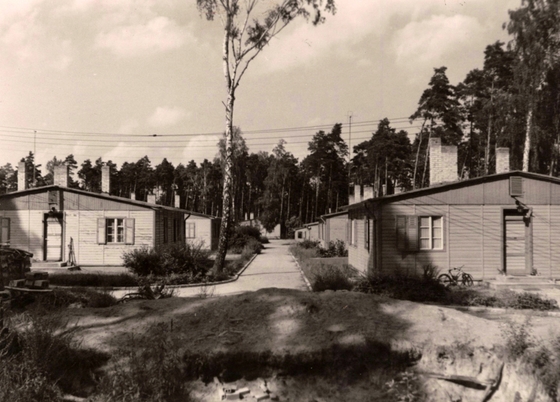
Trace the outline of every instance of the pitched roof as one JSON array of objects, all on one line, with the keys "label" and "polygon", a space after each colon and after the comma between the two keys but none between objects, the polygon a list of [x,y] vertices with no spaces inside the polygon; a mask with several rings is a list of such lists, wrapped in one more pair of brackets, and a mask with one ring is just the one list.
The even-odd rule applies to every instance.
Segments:
[{"label": "pitched roof", "polygon": [[61,190],[77,194],[99,198],[122,203],[146,208],[154,210],[165,210],[179,212],[195,216],[210,218],[215,218],[215,217],[183,209],[167,206],[159,205],[137,200],[101,193],[96,193],[83,190],[56,185],[50,185],[46,186],[33,188],[12,192],[0,195],[0,199],[23,195],[32,194],[53,190]]},{"label": "pitched roof", "polygon": [[518,176],[543,181],[560,184],[560,178],[535,173],[519,171],[511,171],[459,181],[441,184],[391,195],[387,195],[370,199],[364,200],[358,203],[348,205],[348,210],[350,211],[362,208],[367,204],[380,204],[427,195],[438,193],[454,189],[490,182],[506,179],[513,176]]}]

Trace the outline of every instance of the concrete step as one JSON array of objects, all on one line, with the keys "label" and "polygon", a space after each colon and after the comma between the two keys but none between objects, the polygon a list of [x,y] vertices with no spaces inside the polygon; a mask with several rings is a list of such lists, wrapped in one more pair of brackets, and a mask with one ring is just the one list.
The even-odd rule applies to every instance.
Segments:
[{"label": "concrete step", "polygon": [[527,289],[536,288],[548,289],[555,288],[560,288],[560,281],[554,278],[535,276],[499,276],[494,279],[484,280],[484,284],[493,289],[522,288],[529,288]]},{"label": "concrete step", "polygon": [[43,261],[33,261],[31,264],[31,269],[35,270],[46,269],[60,268],[65,267],[67,266],[67,262],[57,261],[59,262]]}]

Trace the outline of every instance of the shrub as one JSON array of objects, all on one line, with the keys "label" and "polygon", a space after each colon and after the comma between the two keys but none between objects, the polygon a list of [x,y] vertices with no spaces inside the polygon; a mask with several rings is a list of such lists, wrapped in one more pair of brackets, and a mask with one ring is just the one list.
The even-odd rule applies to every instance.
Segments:
[{"label": "shrub", "polygon": [[393,298],[421,302],[437,302],[446,301],[449,293],[445,286],[433,279],[427,279],[425,276],[400,274],[388,275],[371,274],[358,280],[353,289],[360,292],[384,295]]},{"label": "shrub", "polygon": [[190,282],[198,280],[205,276],[212,265],[212,261],[209,257],[210,251],[202,248],[203,244],[199,243],[197,244],[179,244],[166,245],[155,248],[143,248],[130,251],[123,253],[123,258],[124,266],[134,273],[140,276],[147,276],[151,274],[158,276],[167,276],[173,274],[181,274],[190,277]]},{"label": "shrub", "polygon": [[344,241],[340,240],[335,241],[330,241],[327,246],[327,248],[323,248],[318,246],[318,254],[322,257],[328,258],[335,257],[348,257],[348,250],[346,249],[346,245]]},{"label": "shrub", "polygon": [[466,304],[474,306],[496,307],[501,308],[524,309],[529,309],[543,311],[558,310],[558,304],[556,300],[544,298],[538,294],[527,292],[518,293],[512,290],[503,290],[494,295],[473,295]]},{"label": "shrub", "polygon": [[297,243],[298,248],[299,247],[305,249],[314,249],[319,248],[320,241],[318,240],[311,240],[307,239]]},{"label": "shrub", "polygon": [[260,249],[262,249],[262,244],[260,232],[257,227],[247,226],[236,226],[228,242],[228,252],[235,254],[241,254],[247,246],[255,250],[256,253],[260,252]]},{"label": "shrub", "polygon": [[352,289],[353,285],[346,273],[345,273],[339,268],[335,266],[324,264],[322,264],[313,271],[312,287],[313,291],[320,292],[318,291],[333,290],[348,290]]}]

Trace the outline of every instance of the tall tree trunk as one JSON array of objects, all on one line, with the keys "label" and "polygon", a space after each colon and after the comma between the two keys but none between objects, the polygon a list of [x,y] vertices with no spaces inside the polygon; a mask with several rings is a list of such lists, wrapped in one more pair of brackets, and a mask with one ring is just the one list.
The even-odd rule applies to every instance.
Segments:
[{"label": "tall tree trunk", "polygon": [[531,144],[532,119],[533,115],[533,110],[531,106],[527,114],[526,131],[526,136],[524,145],[523,156],[523,162],[522,169],[525,173],[529,171],[529,159]]},{"label": "tall tree trunk", "polygon": [[225,146],[224,180],[222,198],[222,219],[220,229],[220,234],[218,244],[218,249],[213,269],[214,273],[218,274],[223,271],[227,249],[227,244],[229,235],[229,231],[231,219],[232,195],[232,186],[233,182],[232,178],[233,162],[233,111],[235,98],[233,88],[228,87],[228,97],[226,107],[226,123]]}]

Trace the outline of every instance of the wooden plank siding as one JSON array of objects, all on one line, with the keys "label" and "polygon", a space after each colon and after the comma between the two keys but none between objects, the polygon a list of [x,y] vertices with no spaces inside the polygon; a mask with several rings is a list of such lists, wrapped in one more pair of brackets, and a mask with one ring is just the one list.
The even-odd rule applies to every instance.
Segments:
[{"label": "wooden plank siding", "polygon": [[[45,188],[32,189],[0,196],[0,216],[10,218],[10,246],[33,252],[35,260],[44,260],[44,216],[54,207],[57,213],[62,212],[62,261],[68,260],[68,245],[73,238],[75,258],[79,265],[122,265],[122,255],[124,251],[145,247],[152,247],[163,240],[163,218],[168,217],[168,243],[184,244],[184,210],[162,209],[154,210],[152,206],[104,195],[91,194],[78,190],[50,186]],[[134,219],[133,244],[100,244],[98,237],[98,220],[109,218]],[[178,228],[175,237],[173,228]],[[177,226],[173,224],[174,219]]]},{"label": "wooden plank siding", "polygon": [[[377,218],[378,233],[375,247],[377,268],[381,273],[408,272],[421,273],[424,265],[429,263],[437,265],[442,273],[451,267],[463,266],[476,279],[493,278],[506,267],[505,250],[505,216],[519,215],[523,219],[523,214],[530,217],[525,219],[525,269],[517,270],[523,274],[528,274],[532,268],[545,277],[560,278],[560,180],[529,173],[512,172],[491,177],[414,191],[393,196],[382,197],[349,206],[349,216],[355,219],[362,214]],[[397,248],[396,217],[400,215],[429,216],[443,216],[443,250],[401,250]],[[364,273],[373,266],[372,260],[359,244],[362,240],[362,228],[356,244],[349,247],[349,263]],[[513,176],[522,181],[522,193],[515,197],[510,194],[510,180]],[[357,218],[358,227],[363,228],[363,223]],[[522,207],[523,213],[516,212],[518,206]]]},{"label": "wooden plank siding", "polygon": [[185,222],[185,236],[187,235],[186,228],[188,224],[194,224],[195,236],[194,238],[186,238],[186,241],[193,245],[197,245],[203,242],[203,248],[212,249],[213,242],[212,237],[212,219],[210,218],[191,215]]}]

